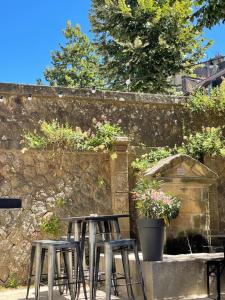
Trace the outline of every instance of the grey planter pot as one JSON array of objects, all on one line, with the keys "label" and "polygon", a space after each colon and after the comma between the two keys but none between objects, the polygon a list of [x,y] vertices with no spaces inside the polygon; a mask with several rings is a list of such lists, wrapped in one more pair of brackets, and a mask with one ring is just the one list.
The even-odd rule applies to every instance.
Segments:
[{"label": "grey planter pot", "polygon": [[164,234],[164,229],[165,225],[163,219],[153,219],[143,218],[137,220],[137,224],[139,235],[141,247],[143,255],[143,260],[146,261],[158,261],[162,260],[163,256]]}]

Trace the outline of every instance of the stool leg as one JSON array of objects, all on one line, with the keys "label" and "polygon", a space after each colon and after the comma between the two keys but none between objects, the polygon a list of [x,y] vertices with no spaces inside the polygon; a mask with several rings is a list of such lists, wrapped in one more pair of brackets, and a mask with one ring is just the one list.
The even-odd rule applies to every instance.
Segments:
[{"label": "stool leg", "polygon": [[[81,274],[80,272],[78,260],[79,260],[78,254],[78,250],[81,249],[76,245],[75,244],[75,248],[73,252],[72,251],[73,257],[73,264],[74,262],[73,267],[74,271],[75,285],[74,284],[75,289],[74,294],[75,292],[75,298],[79,299],[80,292],[81,280]],[[76,248],[76,252],[75,250]]]},{"label": "stool leg", "polygon": [[143,297],[144,300],[148,300],[147,299],[145,292],[144,283],[144,279],[142,271],[140,262],[138,252],[137,245],[135,241],[133,244],[133,246],[135,257],[136,263],[139,275],[139,279],[141,283],[141,286]]},{"label": "stool leg", "polygon": [[210,287],[209,282],[210,272],[209,271],[210,267],[209,266],[209,262],[207,262],[207,293],[209,298],[210,296]]},{"label": "stool leg", "polygon": [[[83,289],[85,300],[89,299],[87,297],[86,286],[84,274],[82,262],[82,252],[80,250],[79,246],[80,245],[76,246],[77,257],[77,261],[79,270],[79,278],[77,279],[81,279],[83,287]],[[79,298],[79,295],[78,296]]]},{"label": "stool leg", "polygon": [[75,300],[74,284],[72,283],[73,281],[73,272],[72,255],[72,251],[68,249],[65,249],[67,250],[63,252],[64,257],[65,269],[67,274],[68,280],[68,285],[70,293],[71,299],[71,300]]},{"label": "stool leg", "polygon": [[112,277],[113,283],[114,295],[117,296],[119,295],[117,288],[117,282],[116,267],[115,259],[113,256],[112,267]]},{"label": "stool leg", "polygon": [[111,289],[112,265],[112,261],[113,257],[111,245],[109,243],[105,243],[105,268],[106,272],[105,285],[106,296],[106,300],[110,300],[111,296]]},{"label": "stool leg", "polygon": [[35,251],[35,246],[32,246],[31,251],[30,257],[30,261],[28,269],[28,275],[27,284],[27,288],[26,299],[28,299],[30,286],[31,285],[32,275],[34,261]]},{"label": "stool leg", "polygon": [[44,268],[44,264],[45,258],[46,249],[42,249],[41,256],[41,280],[42,278]]},{"label": "stool leg", "polygon": [[[76,279],[75,294],[76,296],[77,294],[77,298],[79,298],[80,292],[80,284],[81,286],[80,279],[82,278],[80,278],[80,273],[79,273],[77,260],[75,260],[74,269],[76,274],[79,275],[75,277],[79,279],[77,281]],[[80,248],[80,252],[82,257],[82,261],[83,271],[84,269],[88,269],[87,267],[86,260],[86,256],[84,244],[80,243],[81,247]]]},{"label": "stool leg", "polygon": [[53,289],[54,281],[55,269],[55,265],[56,251],[54,247],[53,246],[49,246],[48,249],[48,300],[53,300]]},{"label": "stool leg", "polygon": [[75,297],[79,298],[80,292],[80,284],[81,286],[80,279],[81,275],[80,274],[78,262],[78,256],[77,252],[75,253],[74,251],[74,264],[75,280]]},{"label": "stool leg", "polygon": [[[81,256],[82,256],[84,269],[84,268],[87,269],[85,251],[85,243],[86,225],[87,225],[86,222],[82,222],[81,225],[81,235],[79,234],[75,240],[79,242],[80,242],[79,247],[75,246],[78,251],[79,251]],[[77,251],[77,259],[75,260],[74,271],[75,269],[76,278],[75,295],[79,298],[80,291],[81,281],[82,280],[81,275],[79,271],[79,262],[78,264],[79,256]],[[85,291],[86,293],[86,290]]]},{"label": "stool leg", "polygon": [[127,291],[128,297],[129,300],[131,300],[129,299],[135,300],[131,284],[130,275],[129,260],[128,255],[128,251],[126,249],[122,249],[121,251],[123,267],[124,271],[125,278]]},{"label": "stool leg", "polygon": [[[61,278],[61,258],[60,260],[61,256],[61,251],[57,251],[56,254],[56,270],[58,279],[60,276]],[[62,283],[61,279],[58,280],[59,288],[59,294],[62,295],[63,295],[63,288],[61,284]]]},{"label": "stool leg", "polygon": [[36,246],[35,257],[36,255],[35,262],[35,300],[39,300],[40,294],[40,287],[41,271],[41,256],[42,248],[40,244],[37,244]]},{"label": "stool leg", "polygon": [[96,256],[96,262],[95,271],[94,282],[94,286],[93,291],[94,289],[93,295],[94,293],[94,300],[96,297],[96,293],[98,285],[98,279],[99,267],[100,257],[100,253],[101,251],[99,247],[97,247]]},{"label": "stool leg", "polygon": [[220,294],[220,274],[221,276],[220,271],[220,264],[218,263],[216,268],[216,272],[217,284],[217,300],[220,300],[221,299]]}]

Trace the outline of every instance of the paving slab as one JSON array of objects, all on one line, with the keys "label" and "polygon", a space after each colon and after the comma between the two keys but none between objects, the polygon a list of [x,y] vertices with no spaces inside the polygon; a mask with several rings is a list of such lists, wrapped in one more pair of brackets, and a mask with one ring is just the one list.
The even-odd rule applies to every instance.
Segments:
[{"label": "paving slab", "polygon": [[[26,300],[25,296],[26,294],[26,288],[22,287],[20,287],[16,289],[0,289],[0,300]],[[61,296],[59,295],[58,291],[54,291],[54,300],[70,300],[70,298],[69,294],[65,294]],[[42,287],[41,290],[40,296],[40,300],[48,300],[47,293],[47,287]],[[176,298],[178,299],[173,298],[172,300],[211,300],[215,299],[214,297],[210,298],[200,298],[195,297],[197,298]],[[96,300],[105,300],[105,293],[101,291],[98,291],[97,294]],[[33,300],[35,299],[34,294],[34,288],[31,288],[30,291],[29,300]],[[112,300],[128,300],[124,298],[119,298],[114,296],[112,296]],[[84,297],[82,293],[81,294],[78,300],[84,300]],[[224,294],[222,295],[221,296],[221,300],[225,300],[225,294]]]},{"label": "paving slab", "polygon": [[[26,288],[19,288],[15,289],[4,289],[0,290],[0,300],[26,300],[25,295],[26,297]],[[59,295],[58,291],[54,291],[54,300],[67,300],[71,299],[69,294]],[[42,287],[41,290],[40,296],[40,300],[47,300],[48,298],[48,291],[47,287]],[[96,300],[105,300],[105,293],[101,291],[98,291],[97,294]],[[33,300],[35,299],[34,292],[34,288],[31,288],[30,291],[29,300]],[[113,296],[112,299],[115,300],[126,300]],[[85,299],[82,293],[81,294],[78,300],[83,300]]]}]

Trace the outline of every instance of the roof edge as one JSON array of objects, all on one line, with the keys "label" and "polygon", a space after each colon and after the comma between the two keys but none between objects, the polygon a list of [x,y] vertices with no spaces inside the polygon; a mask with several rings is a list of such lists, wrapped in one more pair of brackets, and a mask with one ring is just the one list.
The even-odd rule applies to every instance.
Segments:
[{"label": "roof edge", "polygon": [[208,175],[206,176],[209,178],[218,179],[218,174],[213,171],[205,165],[188,155],[184,154],[178,154],[167,157],[161,160],[154,166],[150,168],[145,171],[144,176],[154,177],[158,174],[163,172],[167,169],[171,167],[173,167],[181,162],[186,161],[184,160],[189,161],[189,164],[194,166],[196,163],[203,168]]}]

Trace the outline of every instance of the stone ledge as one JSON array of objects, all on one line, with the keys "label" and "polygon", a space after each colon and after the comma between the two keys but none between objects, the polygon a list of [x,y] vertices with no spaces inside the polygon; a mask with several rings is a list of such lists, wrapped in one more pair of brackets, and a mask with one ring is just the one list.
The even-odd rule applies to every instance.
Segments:
[{"label": "stone ledge", "polygon": [[[163,260],[161,261],[148,262],[144,262],[144,263],[155,264],[160,264],[172,262],[191,261],[205,261],[211,260],[217,258],[223,258],[224,255],[223,252],[219,252],[217,253],[198,253],[188,254],[170,255],[164,254],[163,256]],[[129,260],[135,260],[135,258],[133,254],[130,254],[129,256]],[[139,256],[140,260],[143,260],[142,255],[142,253],[139,253]],[[116,258],[120,258],[120,255],[115,255]]]},{"label": "stone ledge", "polygon": [[127,102],[144,103],[148,104],[179,105],[184,105],[187,101],[187,97],[180,96],[166,95],[155,94],[141,93],[121,92],[117,91],[101,91],[97,90],[94,94],[91,89],[78,89],[63,87],[55,87],[34,85],[7,83],[0,83],[0,96],[8,95],[27,96],[31,95],[35,97],[35,96],[48,97],[58,97],[59,94],[62,94],[62,98],[79,98],[94,100],[112,101]]},{"label": "stone ledge", "polygon": [[[176,154],[160,160],[157,164],[152,167],[148,168],[145,172],[144,175],[150,177],[148,178],[154,177],[160,174],[163,178],[168,176],[168,172],[172,170],[173,168],[182,166],[183,163],[186,163],[186,167],[193,171],[192,177],[189,173],[188,175],[182,174],[179,176],[174,176],[174,174],[173,174],[168,178],[178,178],[182,177],[189,178],[204,177],[210,178],[210,180],[214,179],[218,179],[218,175],[213,171],[210,169],[205,165],[195,159],[194,159],[188,155],[182,154]],[[165,172],[167,176],[163,175]]]},{"label": "stone ledge", "polygon": [[[163,261],[152,262],[142,261],[142,256],[140,252],[140,257],[143,271],[146,290],[148,300],[164,300],[171,299],[169,300],[186,299],[194,299],[205,298],[207,297],[206,278],[206,261],[215,258],[219,258],[223,257],[223,253],[202,253],[192,254],[170,255],[163,255]],[[138,280],[137,270],[133,254],[129,255],[131,275],[134,281]],[[120,255],[115,255],[117,269],[119,273],[123,273],[121,257]],[[142,300],[141,292],[139,286],[134,286],[135,300]],[[215,281],[210,281],[213,293],[215,291]],[[120,288],[120,291],[124,297],[127,291],[123,288]],[[102,256],[101,261],[102,266],[104,266],[104,259]],[[221,280],[222,286],[222,291],[224,291],[224,284]]]}]

